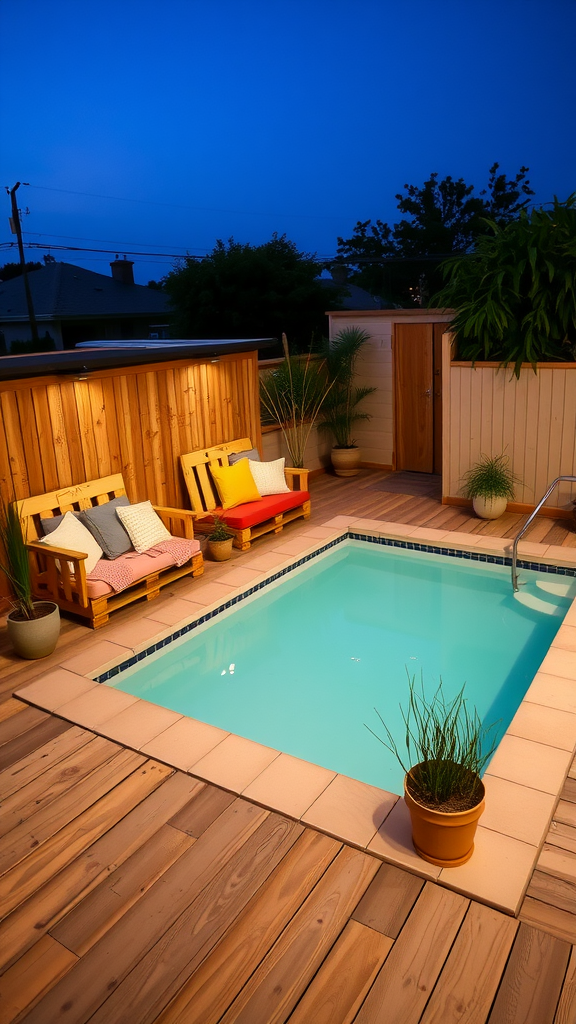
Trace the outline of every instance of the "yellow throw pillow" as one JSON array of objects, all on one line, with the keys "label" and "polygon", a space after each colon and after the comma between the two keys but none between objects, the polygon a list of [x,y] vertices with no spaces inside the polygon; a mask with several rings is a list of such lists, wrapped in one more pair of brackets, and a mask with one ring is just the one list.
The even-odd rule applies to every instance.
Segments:
[{"label": "yellow throw pillow", "polygon": [[209,467],[217,489],[223,509],[230,509],[242,504],[260,500],[261,496],[258,491],[251,472],[248,459],[244,458],[230,467]]}]

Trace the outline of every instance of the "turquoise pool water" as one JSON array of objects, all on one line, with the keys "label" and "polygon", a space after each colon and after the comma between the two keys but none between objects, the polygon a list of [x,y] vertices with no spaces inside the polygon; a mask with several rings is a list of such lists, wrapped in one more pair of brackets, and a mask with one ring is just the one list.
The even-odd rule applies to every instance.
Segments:
[{"label": "turquoise pool water", "polygon": [[378,728],[375,706],[400,740],[404,732],[398,705],[406,702],[407,674],[423,675],[426,692],[433,693],[441,676],[448,697],[466,684],[466,696],[487,724],[499,719],[498,736],[505,732],[552,640],[571,601],[538,588],[576,586],[574,579],[522,570],[523,592],[543,597],[551,615],[525,607],[512,597],[509,568],[353,541],[348,541],[245,601],[116,678],[115,686],[145,699],[395,793],[402,793],[402,771],[392,756],[364,727]]}]

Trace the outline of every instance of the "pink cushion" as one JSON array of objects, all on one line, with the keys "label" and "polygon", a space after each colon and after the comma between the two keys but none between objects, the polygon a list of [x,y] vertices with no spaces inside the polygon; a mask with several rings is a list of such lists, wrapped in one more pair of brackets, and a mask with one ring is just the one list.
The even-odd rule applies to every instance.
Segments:
[{"label": "pink cushion", "polygon": [[[169,567],[175,564],[175,560],[171,552],[163,552],[153,556],[146,553],[138,554],[131,550],[113,561],[121,562],[126,565],[132,577],[132,585],[147,576]],[[87,579],[88,598],[93,599],[114,593],[113,588],[104,581]],[[196,540],[197,550],[200,550],[200,544]]]},{"label": "pink cushion", "polygon": [[[310,499],[309,491],[291,491],[290,492],[267,496],[258,501],[247,503],[228,510],[215,509],[214,514],[222,518],[234,530],[246,529],[264,522],[273,516],[297,507]],[[202,519],[202,522],[213,523],[213,515]]]}]

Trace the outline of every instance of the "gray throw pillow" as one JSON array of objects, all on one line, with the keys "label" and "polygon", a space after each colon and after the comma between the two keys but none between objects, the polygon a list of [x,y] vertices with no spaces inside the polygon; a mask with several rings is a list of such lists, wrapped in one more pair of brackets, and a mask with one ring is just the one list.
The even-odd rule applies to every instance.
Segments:
[{"label": "gray throw pillow", "polygon": [[[65,515],[57,515],[50,518],[41,518],[40,523],[42,527],[44,536],[46,536],[56,530],[63,520]],[[80,513],[75,511],[74,515],[79,519]]]},{"label": "gray throw pillow", "polygon": [[259,453],[257,449],[253,448],[253,449],[243,452],[234,454],[230,454],[228,458],[229,465],[233,465],[242,459],[247,458],[253,461],[261,461]]},{"label": "gray throw pillow", "polygon": [[82,511],[79,516],[81,522],[92,534],[102,549],[105,558],[114,559],[127,552],[132,550],[132,544],[129,536],[116,512],[117,507],[130,505],[129,499],[125,496],[121,496],[101,505]]}]

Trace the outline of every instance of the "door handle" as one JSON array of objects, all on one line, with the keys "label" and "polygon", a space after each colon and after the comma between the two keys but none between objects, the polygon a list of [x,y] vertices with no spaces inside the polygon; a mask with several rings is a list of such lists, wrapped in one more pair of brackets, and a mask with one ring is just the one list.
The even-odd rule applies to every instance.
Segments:
[{"label": "door handle", "polygon": [[432,393],[432,389],[430,388],[424,392],[424,396],[427,397],[431,397]]}]

